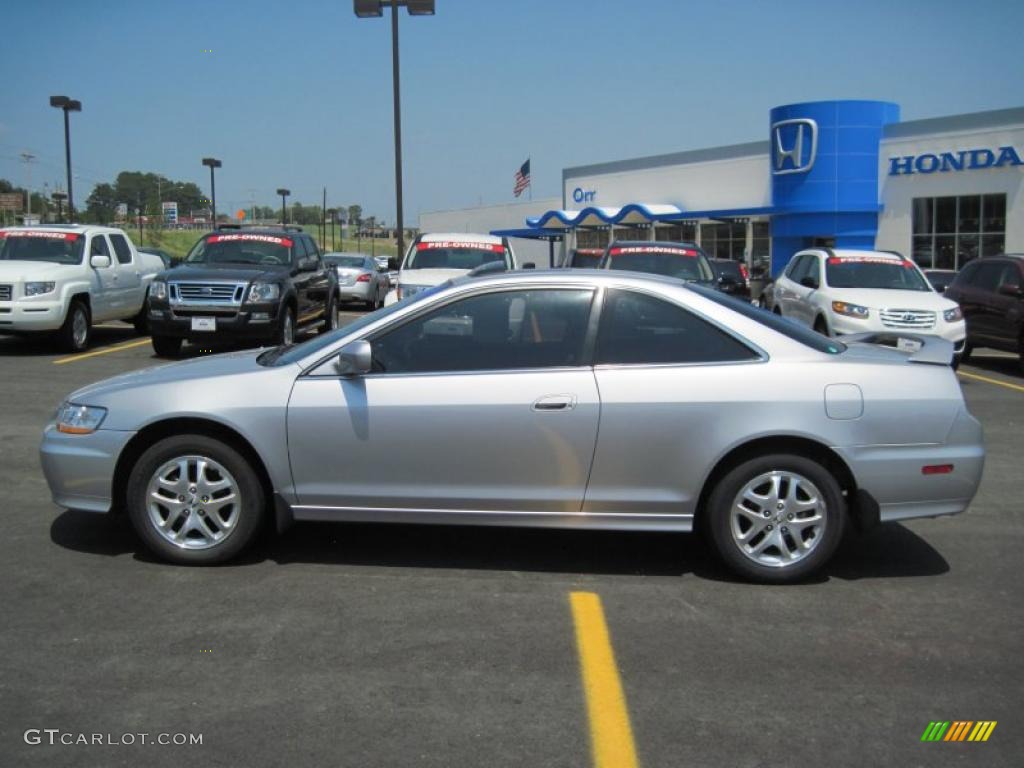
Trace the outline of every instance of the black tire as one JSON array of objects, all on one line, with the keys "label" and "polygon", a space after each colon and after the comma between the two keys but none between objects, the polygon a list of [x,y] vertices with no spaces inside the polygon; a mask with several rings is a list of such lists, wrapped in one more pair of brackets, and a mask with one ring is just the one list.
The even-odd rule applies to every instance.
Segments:
[{"label": "black tire", "polygon": [[183,340],[178,337],[173,337],[153,335],[151,338],[151,342],[156,355],[160,357],[175,358],[179,357]]},{"label": "black tire", "polygon": [[322,334],[327,333],[337,328],[337,304],[335,296],[332,294],[328,301],[327,308],[324,321],[319,332]]},{"label": "black tire", "polygon": [[962,354],[954,354],[951,362],[951,366],[952,370],[956,371],[960,366],[963,360]]},{"label": "black tire", "polygon": [[783,316],[780,307],[776,306],[775,306],[772,311],[775,315],[777,315],[781,317]]},{"label": "black tire", "polygon": [[[295,333],[295,310],[289,305],[285,305],[284,311],[280,313],[280,318],[274,338],[274,344],[279,346],[281,345],[294,343]],[[287,338],[289,334],[288,329],[288,324],[290,324],[291,332],[290,330],[291,339]]]},{"label": "black tire", "polygon": [[[828,470],[816,461],[792,454],[774,454],[751,459],[734,468],[718,481],[709,498],[705,513],[705,521],[713,544],[724,563],[737,574],[754,582],[779,584],[799,581],[821,568],[832,556],[840,542],[847,524],[846,506],[838,483]],[[730,516],[733,510],[733,501],[746,484],[766,473],[775,471],[794,473],[810,481],[818,490],[825,504],[824,531],[811,550],[800,559],[786,565],[767,565],[756,561],[740,550],[740,544],[734,540]],[[785,520],[771,522],[779,526],[777,533],[784,535]],[[779,510],[779,518],[786,510]]]},{"label": "black tire", "polygon": [[[127,511],[133,526],[147,548],[161,559],[174,563],[188,565],[207,565],[224,562],[239,554],[256,538],[264,520],[266,501],[264,491],[256,473],[245,458],[230,446],[218,440],[201,435],[187,434],[165,438],[145,451],[132,468],[127,485],[126,498]],[[161,534],[148,509],[147,488],[152,477],[162,466],[175,459],[183,456],[199,456],[211,459],[226,469],[235,480],[240,503],[229,513],[236,516],[230,531],[222,540],[202,549],[190,549],[174,544]],[[183,518],[179,515],[181,527],[194,515],[207,516],[205,512],[196,511]]]},{"label": "black tire", "polygon": [[135,330],[139,335],[147,335],[149,331],[148,315],[149,305],[147,296],[139,313],[132,319],[132,323]]},{"label": "black tire", "polygon": [[814,323],[813,330],[824,336],[831,337],[826,320],[822,317],[819,316]]},{"label": "black tire", "polygon": [[965,363],[969,361],[974,350],[973,346],[966,342],[965,341],[964,347],[959,357],[959,363]]},{"label": "black tire", "polygon": [[74,299],[70,304],[64,322],[58,332],[58,339],[61,347],[66,351],[74,353],[81,352],[88,348],[92,336],[91,314],[87,305],[79,299]]}]

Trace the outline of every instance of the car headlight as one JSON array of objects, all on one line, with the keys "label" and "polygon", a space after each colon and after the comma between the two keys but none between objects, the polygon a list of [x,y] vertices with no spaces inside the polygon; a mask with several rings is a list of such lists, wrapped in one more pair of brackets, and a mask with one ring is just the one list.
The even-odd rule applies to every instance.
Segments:
[{"label": "car headlight", "polygon": [[254,282],[250,287],[248,297],[248,301],[253,302],[259,302],[274,301],[280,297],[280,286],[275,283]]},{"label": "car headlight", "polygon": [[59,432],[71,434],[89,434],[98,429],[107,413],[107,409],[100,407],[81,405],[69,403],[64,403],[59,408],[56,415],[57,428]]},{"label": "car headlight", "polygon": [[859,319],[867,319],[869,315],[869,309],[863,306],[840,301],[833,301],[831,305],[833,311],[838,314]]},{"label": "car headlight", "polygon": [[154,280],[151,285],[150,292],[152,297],[159,300],[166,300],[168,295],[167,284],[164,280]]},{"label": "car headlight", "polygon": [[32,296],[46,294],[54,291],[55,287],[55,282],[25,282],[25,296]]},{"label": "car headlight", "polygon": [[943,311],[943,316],[946,322],[953,323],[963,320],[962,308],[959,306]]},{"label": "car headlight", "polygon": [[399,283],[397,287],[397,298],[400,300],[410,297],[424,290],[428,286],[415,285],[411,285]]}]

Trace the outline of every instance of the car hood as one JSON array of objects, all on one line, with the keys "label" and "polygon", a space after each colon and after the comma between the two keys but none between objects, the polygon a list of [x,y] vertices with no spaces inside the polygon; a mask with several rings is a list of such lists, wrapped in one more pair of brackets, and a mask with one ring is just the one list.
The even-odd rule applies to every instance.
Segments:
[{"label": "car hood", "polygon": [[79,265],[62,265],[49,262],[26,260],[2,260],[0,264],[0,282],[9,281],[33,280],[50,278],[55,279],[60,277],[67,268]]},{"label": "car hood", "polygon": [[439,285],[449,280],[464,276],[470,270],[458,269],[415,269],[399,272],[399,282],[410,285],[421,286],[432,286]]},{"label": "car hood", "polygon": [[204,265],[181,265],[161,272],[158,278],[173,282],[182,281],[196,281],[223,280],[243,282],[258,280],[278,280],[286,278],[289,273],[289,268],[284,266],[276,267],[264,265],[244,265],[236,264]]},{"label": "car hood", "polygon": [[828,296],[831,298],[865,306],[874,309],[897,309],[943,311],[955,307],[956,303],[936,293],[927,291],[851,288],[842,289],[828,288]]},{"label": "car hood", "polygon": [[259,365],[256,359],[265,349],[256,349],[206,356],[184,361],[159,365],[126,373],[94,383],[77,390],[67,397],[68,401],[85,405],[105,405],[111,397],[129,389],[172,383],[176,385],[196,380],[226,376],[258,370],[271,370]]}]

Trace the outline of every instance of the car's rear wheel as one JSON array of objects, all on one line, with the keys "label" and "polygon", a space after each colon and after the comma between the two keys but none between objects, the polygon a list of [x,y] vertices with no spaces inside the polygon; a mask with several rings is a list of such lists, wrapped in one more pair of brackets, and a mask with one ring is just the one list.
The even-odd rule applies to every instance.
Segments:
[{"label": "car's rear wheel", "polygon": [[320,333],[327,333],[338,328],[338,309],[335,296],[332,294],[328,302],[325,320],[321,328]]},{"label": "car's rear wheel", "polygon": [[817,570],[830,559],[841,539],[846,523],[845,505],[838,482],[827,469],[814,460],[792,454],[775,454],[749,460],[732,469],[718,482],[708,501],[707,520],[712,540],[720,556],[729,568],[750,580],[768,583],[787,583],[799,580]]},{"label": "car's rear wheel", "polygon": [[91,339],[91,316],[88,308],[85,303],[77,299],[71,302],[64,322],[57,334],[62,348],[70,352],[81,352],[87,348]]},{"label": "car's rear wheel", "polygon": [[245,459],[232,447],[218,440],[201,435],[182,435],[163,439],[144,452],[131,471],[127,488],[128,513],[134,527],[148,548],[164,560],[182,564],[211,564],[225,561],[241,552],[257,536],[264,514],[265,496],[257,474]]},{"label": "car's rear wheel", "polygon": [[175,358],[179,356],[183,341],[180,337],[175,337],[152,335],[151,342],[156,355],[160,357]]}]

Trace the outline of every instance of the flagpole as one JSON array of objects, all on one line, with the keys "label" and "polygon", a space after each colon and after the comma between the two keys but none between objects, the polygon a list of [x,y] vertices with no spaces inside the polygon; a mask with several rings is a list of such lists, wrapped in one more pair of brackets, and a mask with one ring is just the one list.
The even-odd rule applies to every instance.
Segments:
[{"label": "flagpole", "polygon": [[[531,163],[530,170],[530,176],[528,188],[529,192],[529,196],[528,200],[532,202],[532,163]],[[528,163],[530,163],[532,158],[528,157]]]}]

